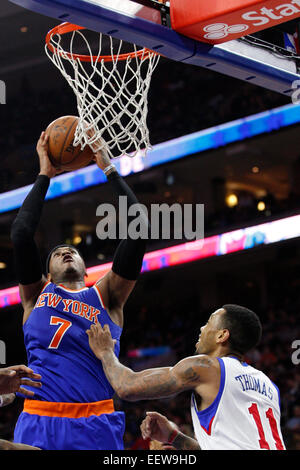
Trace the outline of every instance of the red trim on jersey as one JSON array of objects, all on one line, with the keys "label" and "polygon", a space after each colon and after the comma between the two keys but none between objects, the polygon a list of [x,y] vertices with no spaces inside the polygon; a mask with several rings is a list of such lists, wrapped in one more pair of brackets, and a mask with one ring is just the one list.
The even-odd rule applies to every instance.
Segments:
[{"label": "red trim on jersey", "polygon": [[43,292],[47,285],[51,283],[50,279],[49,281],[48,279],[44,284],[41,290],[40,294]]},{"label": "red trim on jersey", "polygon": [[211,435],[211,430],[213,421],[215,417],[216,416],[213,416],[210,421],[208,430],[200,424],[202,428],[206,433],[206,434]]}]

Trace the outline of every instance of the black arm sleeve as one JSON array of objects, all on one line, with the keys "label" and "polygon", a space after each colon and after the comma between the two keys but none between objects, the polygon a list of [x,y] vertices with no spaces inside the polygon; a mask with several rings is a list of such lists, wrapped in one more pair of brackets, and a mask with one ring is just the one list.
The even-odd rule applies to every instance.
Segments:
[{"label": "black arm sleeve", "polygon": [[[114,256],[112,269],[115,273],[128,280],[136,280],[138,277],[141,270],[144,255],[146,248],[146,239],[141,238],[133,239],[128,237],[120,242],[119,246],[117,248]],[[127,204],[128,208],[133,204],[138,204],[138,200],[123,178],[115,171],[114,171],[107,176],[108,180],[115,193],[119,196],[127,196]],[[145,223],[147,232],[149,235],[149,223],[145,215],[142,222]],[[130,217],[128,217],[128,225],[130,222]]]},{"label": "black arm sleeve", "polygon": [[34,237],[41,216],[44,200],[49,186],[50,180],[46,175],[39,175],[36,180],[31,190],[25,199],[12,225],[11,232],[11,238],[13,245],[15,266],[18,282],[23,285],[27,285],[36,282],[41,279],[43,272],[40,256],[35,242]]}]

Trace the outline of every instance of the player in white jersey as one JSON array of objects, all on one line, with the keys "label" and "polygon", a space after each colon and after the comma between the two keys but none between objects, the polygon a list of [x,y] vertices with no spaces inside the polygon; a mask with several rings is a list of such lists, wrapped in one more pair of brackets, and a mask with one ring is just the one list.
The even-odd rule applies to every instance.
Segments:
[{"label": "player in white jersey", "polygon": [[283,450],[284,446],[279,425],[280,421],[280,403],[278,389],[265,374],[234,357],[219,358],[221,373],[220,387],[216,398],[210,407],[199,412],[194,394],[191,400],[191,410],[195,435],[203,450],[242,449],[254,450],[261,449]]},{"label": "player in white jersey", "polygon": [[236,305],[228,304],[212,313],[206,324],[202,327],[196,347],[196,355],[185,358],[172,367],[157,368],[134,372],[120,363],[114,353],[114,344],[108,326],[94,325],[87,331],[90,346],[94,353],[101,361],[108,380],[120,398],[130,401],[146,400],[169,397],[188,390],[192,390],[191,409],[196,439],[191,438],[178,431],[167,418],[155,412],[148,412],[141,426],[142,436],[170,444],[177,449],[230,450],[257,450],[262,449],[285,450],[280,427],[280,399],[278,389],[265,374],[244,362],[243,356],[260,341],[262,329],[260,321],[256,314],[247,308]]}]

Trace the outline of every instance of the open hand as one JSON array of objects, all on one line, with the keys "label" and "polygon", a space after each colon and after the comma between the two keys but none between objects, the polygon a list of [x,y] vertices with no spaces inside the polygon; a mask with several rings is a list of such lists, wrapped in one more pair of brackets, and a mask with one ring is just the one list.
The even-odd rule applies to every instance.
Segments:
[{"label": "open hand", "polygon": [[37,388],[41,388],[41,382],[39,381],[42,377],[38,374],[35,374],[32,369],[29,368],[24,365],[18,365],[0,369],[0,395],[19,392],[31,398],[35,392],[27,390],[22,386],[25,385]]},{"label": "open hand", "polygon": [[60,173],[62,173],[62,170],[59,170],[54,167],[49,158],[48,151],[48,144],[49,136],[43,131],[41,134],[39,139],[37,143],[36,149],[39,157],[40,167],[40,173],[38,174],[42,174],[47,176],[51,178]]},{"label": "open hand", "polygon": [[86,331],[87,335],[88,333],[90,347],[96,356],[100,361],[103,354],[108,351],[114,351],[114,347],[116,342],[117,341],[112,339],[111,333],[108,325],[106,324],[102,327],[100,323],[91,325],[91,329]]}]

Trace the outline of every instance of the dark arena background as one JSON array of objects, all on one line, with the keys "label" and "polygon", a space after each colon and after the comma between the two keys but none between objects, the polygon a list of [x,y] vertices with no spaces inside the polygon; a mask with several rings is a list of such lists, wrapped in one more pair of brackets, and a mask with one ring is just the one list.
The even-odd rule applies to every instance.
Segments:
[{"label": "dark arena background", "polygon": [[[205,239],[219,240],[222,249],[218,252],[207,251],[207,255],[200,260],[197,256],[188,262],[164,263],[165,249],[188,242],[184,240],[150,240],[146,252],[160,250],[160,259],[156,266],[144,270],[125,308],[125,321],[121,345],[120,361],[135,370],[173,364],[188,355],[193,355],[200,328],[215,309],[226,303],[242,304],[258,313],[263,325],[263,337],[259,346],[246,358],[249,363],[265,372],[280,389],[283,435],[288,450],[300,450],[300,351],[300,272],[300,119],[288,119],[298,105],[283,95],[211,71],[161,58],[150,87],[148,123],[152,145],[159,158],[159,148],[168,156],[168,146],[178,147],[179,156],[142,169],[134,164],[124,177],[141,202],[150,208],[151,203],[205,204]],[[33,183],[39,170],[35,146],[41,132],[56,117],[77,113],[75,95],[44,53],[44,38],[49,29],[58,24],[55,20],[29,12],[2,0],[0,7],[0,78],[6,85],[6,100],[0,107],[0,308],[1,367],[27,362],[23,341],[21,304],[15,301],[10,289],[16,287],[10,231],[17,209],[8,207],[9,192]],[[96,207],[103,202],[114,202],[105,183],[67,191],[46,202],[36,239],[44,262],[50,249],[59,242],[71,242],[80,249],[88,267],[99,266],[112,260],[118,240],[100,241],[96,235]],[[187,434],[193,436],[190,412],[190,394],[185,393],[171,399],[131,403],[115,399],[115,407],[126,412],[125,446],[126,450],[149,449],[150,443],[142,440],[139,426],[147,410],[156,410],[167,416]],[[14,425],[22,407],[22,398],[17,398],[14,403],[0,410],[0,438],[12,441]],[[226,128],[234,131],[238,125],[239,136],[227,142],[224,137]],[[200,148],[197,143],[205,131],[209,130],[210,144]],[[189,135],[195,144],[182,151]]]}]

